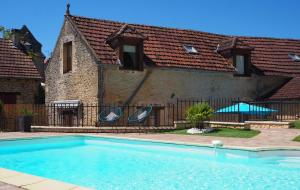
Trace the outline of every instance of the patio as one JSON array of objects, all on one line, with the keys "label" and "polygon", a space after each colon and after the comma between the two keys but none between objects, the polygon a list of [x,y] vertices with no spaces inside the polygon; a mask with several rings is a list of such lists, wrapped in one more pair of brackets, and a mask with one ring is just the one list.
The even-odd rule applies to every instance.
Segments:
[{"label": "patio", "polygon": [[[139,134],[135,133],[119,134],[101,133],[93,134],[79,133],[85,135],[97,136],[102,137],[113,137],[122,138],[141,139],[155,141],[160,141],[169,142],[190,144],[205,145],[211,145],[211,141],[216,139],[224,141],[224,147],[239,148],[254,149],[277,148],[281,148],[300,149],[300,143],[298,142],[292,141],[296,136],[300,135],[300,129],[258,129],[262,133],[252,138],[239,138],[219,137],[188,135],[167,134],[161,133],[157,133]],[[7,133],[0,133],[0,139],[16,138],[37,137],[55,136],[70,135],[78,135],[78,133],[74,134],[70,133],[30,133],[12,132]]]}]

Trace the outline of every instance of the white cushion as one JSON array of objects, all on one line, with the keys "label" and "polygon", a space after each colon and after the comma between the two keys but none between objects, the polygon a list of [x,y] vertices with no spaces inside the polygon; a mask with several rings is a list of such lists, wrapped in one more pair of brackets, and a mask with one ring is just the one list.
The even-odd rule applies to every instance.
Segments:
[{"label": "white cushion", "polygon": [[108,121],[112,121],[114,120],[118,117],[114,112],[110,112],[106,117],[107,122]]},{"label": "white cushion", "polygon": [[147,112],[147,111],[145,111],[143,112],[137,116],[138,120],[142,120],[145,116],[146,118]]}]

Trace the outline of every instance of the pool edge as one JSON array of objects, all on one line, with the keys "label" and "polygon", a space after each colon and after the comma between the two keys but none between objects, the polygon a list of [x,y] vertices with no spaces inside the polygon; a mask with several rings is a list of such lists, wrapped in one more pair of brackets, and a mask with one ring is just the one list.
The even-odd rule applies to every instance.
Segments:
[{"label": "pool edge", "polygon": [[29,174],[17,171],[4,168],[0,168],[0,181],[6,184],[8,184],[22,189],[33,190],[45,190],[50,188],[50,189],[71,190],[92,190],[92,189],[80,186],[73,184],[60,181],[47,178]]},{"label": "pool edge", "polygon": [[[160,140],[143,138],[125,137],[101,134],[101,136],[98,134],[84,134],[78,133],[74,134],[66,134],[58,135],[60,134],[52,135],[26,137],[4,138],[0,138],[0,141],[9,141],[24,140],[45,139],[49,138],[78,137],[93,137],[97,138],[116,139],[130,140],[137,141],[142,141],[160,143],[168,144],[193,146],[204,147],[213,148],[215,147],[211,144],[199,143],[186,142],[182,141],[166,140]],[[224,145],[221,147],[217,147],[221,149],[238,150],[242,150],[255,152],[264,151],[278,151],[282,150],[291,151],[300,151],[300,147],[294,146],[286,146],[288,147],[280,146],[272,146],[256,147],[236,146],[228,145]]]},{"label": "pool edge", "polygon": [[[102,135],[102,136],[90,134],[85,134],[77,136],[85,136],[103,138],[122,139],[126,140],[143,141],[160,143],[169,144],[193,146],[204,147],[213,148],[215,147],[211,144],[197,143],[178,141],[176,141],[170,140],[172,141],[164,140],[159,140],[143,138],[124,137],[114,136],[106,135],[108,136]],[[291,151],[300,151],[300,147],[293,146],[287,147],[276,146],[264,147],[255,147],[237,146],[225,145],[221,147],[217,147],[220,149],[239,150],[251,151],[255,152],[264,151],[274,151],[274,150],[278,151],[282,150]]]}]

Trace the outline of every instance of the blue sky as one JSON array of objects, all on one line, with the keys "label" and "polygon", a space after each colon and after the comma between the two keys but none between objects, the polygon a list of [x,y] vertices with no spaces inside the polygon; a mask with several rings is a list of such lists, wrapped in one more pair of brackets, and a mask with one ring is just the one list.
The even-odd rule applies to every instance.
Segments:
[{"label": "blue sky", "polygon": [[[233,35],[262,36],[268,37],[291,38],[300,39],[300,26],[299,22],[300,14],[300,0],[146,0],[69,0],[71,4],[71,14],[84,16],[88,17],[99,18],[135,23],[162,26],[199,30],[209,32]],[[1,0],[0,24],[8,28],[19,28],[25,23],[36,37],[43,45],[43,52],[48,56],[53,49],[63,22],[66,4],[66,0],[31,0],[17,1]]]}]

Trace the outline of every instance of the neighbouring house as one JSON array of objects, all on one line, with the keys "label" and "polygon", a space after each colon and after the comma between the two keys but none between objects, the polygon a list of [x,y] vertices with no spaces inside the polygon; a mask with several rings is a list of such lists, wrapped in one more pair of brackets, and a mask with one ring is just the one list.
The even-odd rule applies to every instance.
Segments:
[{"label": "neighbouring house", "polygon": [[178,98],[220,98],[237,97],[249,100],[264,99],[278,99],[282,98],[291,99],[300,99],[300,40],[257,37],[234,36],[222,35],[197,31],[118,22],[71,15],[68,6],[63,25],[56,43],[55,49],[46,69],[46,102],[49,103],[57,101],[61,103],[70,100],[86,103],[117,103],[121,104],[138,103],[161,103],[174,102]]},{"label": "neighbouring house", "polygon": [[44,82],[44,78],[45,64],[44,65],[45,56],[42,51],[42,47],[41,43],[37,40],[25,24],[21,29],[12,29],[11,32],[11,39],[14,45],[15,46],[23,52],[29,56],[30,56],[42,79]]},{"label": "neighbouring house", "polygon": [[15,29],[11,30],[11,34],[9,39],[0,38],[0,100],[6,104],[25,104],[44,103],[44,95],[41,83],[44,77],[43,64],[44,56],[41,51],[41,45],[33,36],[26,26],[23,26],[22,29]]}]

